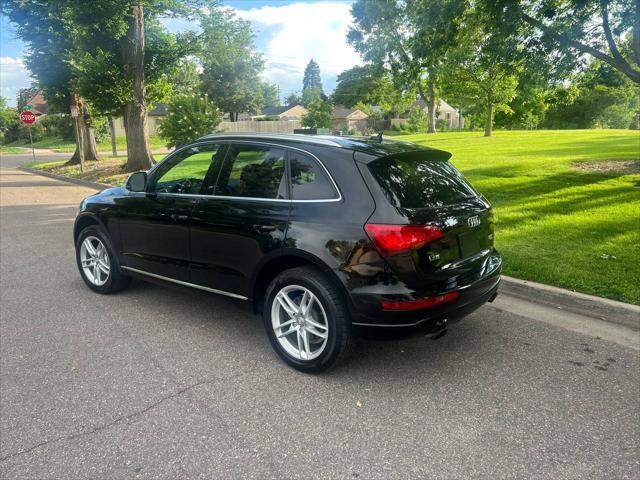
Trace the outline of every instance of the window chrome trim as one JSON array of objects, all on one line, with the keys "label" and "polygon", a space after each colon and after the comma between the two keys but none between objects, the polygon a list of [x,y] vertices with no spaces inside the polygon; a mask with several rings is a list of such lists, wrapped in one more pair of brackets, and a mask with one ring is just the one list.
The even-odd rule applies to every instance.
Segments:
[{"label": "window chrome trim", "polygon": [[143,275],[148,276],[166,281],[184,286],[193,288],[234,298],[247,301],[248,297],[224,291],[203,286],[179,280],[148,272],[131,267],[125,266],[121,266],[122,269]]},{"label": "window chrome trim", "polygon": [[[314,199],[304,200],[282,199],[273,199],[254,197],[239,197],[220,195],[190,194],[185,194],[161,192],[147,192],[161,196],[192,197],[212,199],[226,199],[246,201],[276,202],[285,203],[319,203],[340,202],[344,199],[340,190],[332,176],[322,161],[317,156],[306,150],[295,147],[265,142],[245,140],[237,140],[229,139],[216,142],[210,140],[206,141],[202,141],[184,147],[171,153],[171,157],[181,151],[204,144],[216,143],[223,144],[240,144],[265,145],[279,148],[285,150],[296,150],[313,158],[320,166],[329,179],[334,189],[338,194],[338,198],[326,199]],[[147,175],[150,175],[160,164],[165,162],[168,158],[167,157],[150,169]]]}]

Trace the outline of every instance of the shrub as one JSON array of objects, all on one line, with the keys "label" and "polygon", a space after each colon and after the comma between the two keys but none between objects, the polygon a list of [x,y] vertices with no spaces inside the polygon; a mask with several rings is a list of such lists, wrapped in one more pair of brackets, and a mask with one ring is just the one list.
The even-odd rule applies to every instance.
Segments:
[{"label": "shrub", "polygon": [[91,125],[94,131],[94,135],[97,143],[103,142],[110,138],[110,131],[107,118],[105,117],[91,117]]},{"label": "shrub", "polygon": [[302,116],[301,121],[303,127],[314,128],[331,128],[331,124],[332,106],[330,102],[322,100],[321,98],[316,98],[307,106],[307,114]]},{"label": "shrub", "polygon": [[414,133],[422,132],[426,132],[428,128],[428,114],[419,108],[412,108],[409,114],[408,121],[406,128],[409,132]]},{"label": "shrub", "polygon": [[75,141],[75,131],[72,119],[69,115],[57,114],[51,114],[44,117],[40,122],[45,128],[48,136],[53,136],[60,137],[65,140],[71,141]]},{"label": "shrub", "polygon": [[[31,135],[33,142],[37,142],[44,139],[46,130],[42,123],[38,121],[31,126]],[[29,131],[29,126],[21,124],[18,128],[18,139],[24,141],[25,143],[29,142],[30,138]]]},{"label": "shrub", "polygon": [[209,100],[207,95],[202,96],[194,93],[185,93],[175,97],[168,103],[168,114],[162,121],[159,127],[159,135],[166,140],[168,148],[181,146],[206,134],[214,132],[221,120],[221,116],[217,107]]}]

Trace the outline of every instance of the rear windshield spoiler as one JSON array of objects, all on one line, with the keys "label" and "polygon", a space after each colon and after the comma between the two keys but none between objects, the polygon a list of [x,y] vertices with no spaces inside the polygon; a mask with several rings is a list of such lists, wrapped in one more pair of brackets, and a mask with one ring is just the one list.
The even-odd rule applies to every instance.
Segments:
[{"label": "rear windshield spoiler", "polygon": [[452,156],[452,153],[441,150],[421,147],[419,148],[409,150],[405,149],[395,152],[385,151],[386,155],[382,155],[378,156],[362,154],[361,152],[354,152],[354,157],[357,162],[364,164],[368,164],[375,161],[392,157],[399,158],[406,160],[422,160],[445,161],[449,160]]}]

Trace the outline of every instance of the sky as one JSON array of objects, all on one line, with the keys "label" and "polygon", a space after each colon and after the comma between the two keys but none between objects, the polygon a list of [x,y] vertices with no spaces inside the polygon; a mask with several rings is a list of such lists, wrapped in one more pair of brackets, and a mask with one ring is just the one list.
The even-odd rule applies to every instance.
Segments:
[{"label": "sky", "polygon": [[[224,5],[234,9],[238,16],[250,21],[255,34],[256,50],[263,54],[266,62],[263,78],[279,85],[282,100],[288,94],[301,91],[304,68],[312,57],[319,64],[325,93],[330,93],[335,88],[336,78],[339,73],[361,62],[359,56],[346,42],[346,33],[351,20],[350,11],[352,0],[226,0]],[[14,28],[5,17],[0,16],[0,95],[6,98],[10,105],[15,105],[18,89],[30,86],[31,79],[22,59],[25,45],[15,37]],[[162,22],[172,33],[193,29],[193,24],[183,20],[167,19]]]}]

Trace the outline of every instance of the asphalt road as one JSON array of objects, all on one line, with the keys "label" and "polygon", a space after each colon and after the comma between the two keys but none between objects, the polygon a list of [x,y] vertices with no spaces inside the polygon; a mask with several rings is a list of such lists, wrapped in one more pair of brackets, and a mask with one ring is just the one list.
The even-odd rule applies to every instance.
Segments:
[{"label": "asphalt road", "polygon": [[[362,478],[453,478],[637,479],[640,475],[640,357],[634,343],[609,341],[549,324],[548,319],[515,314],[507,302],[484,306],[436,342],[423,337],[382,341],[358,341],[351,359],[335,371],[314,377],[289,370],[273,353],[261,324],[244,304],[211,295],[135,282],[129,290],[113,296],[97,296],[84,286],[75,267],[71,230],[78,202],[87,189],[4,168],[0,182],[0,479],[48,478]],[[3,166],[20,164],[20,160],[2,156]]]}]

